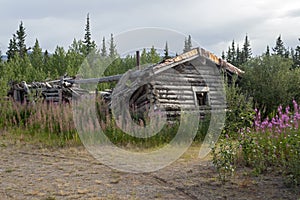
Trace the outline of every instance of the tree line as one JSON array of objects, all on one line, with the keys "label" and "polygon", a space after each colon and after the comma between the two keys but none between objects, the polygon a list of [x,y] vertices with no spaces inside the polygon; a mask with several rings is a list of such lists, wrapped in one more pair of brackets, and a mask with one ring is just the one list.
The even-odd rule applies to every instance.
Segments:
[{"label": "tree line", "polygon": [[[84,62],[89,55],[94,55],[92,57],[98,57],[102,60],[97,64],[102,65],[110,64],[109,68],[105,71],[104,75],[110,75],[124,73],[129,69],[136,66],[136,59],[134,54],[121,59],[118,53],[113,34],[111,34],[108,43],[104,36],[99,49],[96,43],[92,38],[90,26],[90,17],[87,13],[83,39],[74,39],[66,51],[62,46],[57,46],[52,54],[47,51],[48,50],[43,51],[37,38],[34,44],[32,47],[27,47],[26,42],[26,29],[22,21],[20,23],[18,28],[9,41],[8,49],[6,52],[7,60],[0,60],[0,79],[1,89],[0,93],[4,95],[7,88],[7,83],[13,81],[18,82],[24,80],[28,82],[41,81],[48,79],[56,79],[64,75],[75,76]],[[141,52],[140,61],[141,65],[148,63],[157,63],[163,59],[170,58],[167,41],[166,43],[163,57],[158,53],[155,48],[145,49]],[[185,40],[184,51],[188,51],[192,48],[191,37],[190,37]],[[93,77],[92,71],[89,75]]]},{"label": "tree line", "polygon": [[[127,55],[124,59],[119,56],[117,50],[117,46],[112,33],[107,43],[105,36],[102,39],[99,49],[96,43],[92,38],[90,27],[90,18],[88,13],[86,20],[83,39],[74,39],[66,51],[62,46],[57,46],[54,52],[43,51],[37,38],[32,48],[26,46],[26,29],[22,21],[19,25],[18,29],[9,41],[8,49],[6,53],[8,59],[0,61],[0,92],[2,95],[6,93],[8,87],[7,83],[11,81],[20,81],[24,80],[28,82],[37,81],[43,81],[49,79],[55,79],[64,75],[74,76],[79,73],[89,77],[96,77],[100,74],[90,70],[80,71],[80,66],[85,65],[89,65],[92,61],[87,58],[91,55],[102,58],[96,62],[100,66],[110,65],[104,73],[105,76],[124,73],[128,70],[136,66],[136,59],[135,55]],[[278,103],[287,104],[293,99],[299,100],[300,96],[300,47],[299,45],[294,48],[286,48],[280,34],[276,40],[274,47],[267,46],[265,52],[258,56],[252,56],[251,42],[247,34],[241,47],[233,40],[227,50],[222,52],[222,58],[245,71],[245,73],[239,84],[243,92],[254,99],[255,106],[264,110],[268,113],[275,109]],[[155,63],[170,57],[168,48],[168,44],[166,41],[163,55],[159,54],[153,46],[151,49],[143,49],[140,58],[140,64]],[[192,40],[190,34],[183,42],[183,53],[192,49]]]},{"label": "tree line", "polygon": [[291,104],[292,100],[300,101],[300,46],[298,45],[294,48],[287,48],[284,43],[280,34],[277,38],[274,47],[267,46],[265,52],[258,56],[253,57],[249,38],[246,34],[244,42],[241,50],[234,40],[233,40],[227,51],[222,53],[222,58],[245,71],[238,84],[240,87],[243,94],[253,98],[254,107],[259,108],[264,116],[267,116],[274,112],[279,104],[286,106]]},{"label": "tree line", "polygon": [[[252,58],[252,51],[249,38],[246,34],[244,41],[244,42],[241,48],[240,49],[239,44],[236,44],[235,40],[232,41],[230,46],[229,46],[227,51],[222,51],[222,59],[227,61],[232,64],[238,67],[244,64]],[[272,50],[271,52],[270,47],[271,46],[267,45],[266,50],[266,51],[262,53],[262,55],[266,55],[268,56],[275,55],[279,56],[283,58],[291,58],[293,62],[293,67],[299,67],[300,65],[300,47],[299,45],[294,48],[289,48],[285,47],[283,40],[281,35],[279,35],[276,40],[275,42],[275,46],[271,48]],[[298,40],[300,41],[300,37]]]}]

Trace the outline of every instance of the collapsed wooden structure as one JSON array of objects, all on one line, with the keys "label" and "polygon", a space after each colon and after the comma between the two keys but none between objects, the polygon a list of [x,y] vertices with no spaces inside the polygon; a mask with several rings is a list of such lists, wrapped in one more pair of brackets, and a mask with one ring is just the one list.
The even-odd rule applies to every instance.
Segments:
[{"label": "collapsed wooden structure", "polygon": [[40,100],[48,102],[59,103],[65,102],[69,103],[72,98],[80,98],[80,96],[87,93],[88,91],[82,89],[73,84],[68,82],[68,80],[73,80],[73,77],[62,77],[61,79],[57,80],[48,81],[27,83],[23,81],[19,83],[10,82],[10,88],[7,95],[13,99],[18,102],[25,103],[34,102]]},{"label": "collapsed wooden structure", "polygon": [[240,77],[244,72],[231,64],[221,59],[204,49],[196,48],[188,52],[182,54],[173,58],[167,59],[162,62],[141,70],[133,70],[126,73],[119,81],[118,86],[113,93],[113,100],[122,97],[124,100],[116,101],[118,105],[115,105],[114,109],[121,109],[121,106],[129,104],[132,116],[135,115],[142,117],[141,115],[149,110],[152,105],[155,109],[165,112],[169,119],[180,116],[181,111],[194,111],[199,112],[204,115],[206,111],[212,108],[225,108],[226,104],[223,75],[227,76],[229,81],[231,80],[233,73]]},{"label": "collapsed wooden structure", "polygon": [[213,54],[201,48],[196,48],[187,52],[143,69],[130,70],[124,74],[99,78],[77,79],[74,77],[63,77],[58,80],[42,82],[35,82],[28,84],[24,81],[16,84],[11,84],[11,88],[8,95],[21,102],[41,98],[49,102],[68,102],[73,98],[79,98],[82,94],[86,94],[88,91],[84,90],[77,86],[79,84],[89,83],[118,82],[117,87],[109,92],[104,92],[106,100],[109,101],[113,98],[118,99],[123,101],[114,101],[121,103],[124,107],[124,103],[128,104],[131,112],[142,116],[152,105],[158,110],[165,111],[170,118],[179,116],[182,109],[187,110],[205,111],[210,109],[212,105],[216,107],[224,104],[225,100],[222,94],[223,86],[223,74],[227,75],[229,82],[233,74],[241,76],[244,72],[231,64],[219,58]]}]

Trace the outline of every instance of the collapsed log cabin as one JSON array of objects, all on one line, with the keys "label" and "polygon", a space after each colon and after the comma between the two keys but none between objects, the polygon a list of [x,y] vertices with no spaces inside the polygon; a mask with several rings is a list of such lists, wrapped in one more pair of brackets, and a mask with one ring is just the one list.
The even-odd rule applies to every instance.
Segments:
[{"label": "collapsed log cabin", "polygon": [[[130,115],[134,118],[142,118],[152,105],[155,110],[159,110],[165,112],[168,119],[178,118],[182,110],[187,111],[194,111],[199,112],[202,116],[213,107],[226,108],[225,94],[223,84],[224,84],[223,75],[227,76],[230,82],[233,74],[241,76],[244,72],[231,64],[226,62],[204,49],[196,48],[188,52],[182,54],[173,58],[167,59],[162,62],[141,70],[129,71],[123,75],[113,93],[112,98],[116,100],[121,98],[124,100],[115,101],[119,105],[113,105],[114,109],[121,110],[124,105],[129,104]],[[119,111],[120,117],[123,116]]]}]

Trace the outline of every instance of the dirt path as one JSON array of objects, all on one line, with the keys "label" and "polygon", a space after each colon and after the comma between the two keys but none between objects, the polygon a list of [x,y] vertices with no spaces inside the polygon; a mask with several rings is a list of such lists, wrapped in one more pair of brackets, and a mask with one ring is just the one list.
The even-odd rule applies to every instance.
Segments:
[{"label": "dirt path", "polygon": [[9,144],[2,140],[0,135],[0,199],[42,199],[46,200],[63,199],[202,199],[269,199],[300,199],[300,193],[294,189],[290,189],[285,187],[281,178],[271,175],[267,175],[259,177],[245,176],[246,169],[240,170],[234,179],[224,185],[220,184],[217,179],[217,175],[210,161],[200,161],[196,159],[188,159],[190,156],[185,156],[166,168],[153,173],[135,174],[119,172],[111,169],[103,165],[96,160],[82,147],[77,147],[57,149],[52,149],[38,148],[35,146],[22,143],[14,144]]}]

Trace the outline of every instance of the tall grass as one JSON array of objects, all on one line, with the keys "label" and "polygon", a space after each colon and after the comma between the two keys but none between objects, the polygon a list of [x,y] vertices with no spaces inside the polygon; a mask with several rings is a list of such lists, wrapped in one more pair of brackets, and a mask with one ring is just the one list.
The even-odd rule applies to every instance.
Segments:
[{"label": "tall grass", "polygon": [[0,115],[2,116],[0,119],[0,129],[4,130],[10,133],[17,133],[28,134],[32,136],[40,137],[44,137],[45,140],[59,139],[62,145],[65,141],[74,140],[78,140],[77,134],[75,128],[72,118],[72,109],[70,104],[64,104],[48,103],[40,101],[33,104],[22,104],[18,102],[11,100],[0,100]]},{"label": "tall grass", "polygon": [[[0,100],[0,130],[4,130],[9,133],[25,134],[48,141],[55,140],[62,145],[71,140],[80,141],[74,123],[72,105],[64,103],[50,103],[39,101],[32,104],[21,104],[21,103],[5,99],[7,100]],[[103,131],[110,141],[115,144],[121,146],[126,146],[143,148],[156,147],[167,144],[176,136],[180,125],[179,121],[175,121],[172,123],[166,123],[158,133],[150,137],[144,138],[135,137],[125,133],[118,127],[115,119],[113,119],[107,104],[104,100],[97,98],[96,102],[98,113],[98,119],[96,119],[83,126],[91,126],[91,130],[95,130],[95,123],[99,123]],[[201,141],[204,137],[208,129],[210,118],[208,114],[205,119],[201,121],[195,141]],[[141,120],[137,122],[137,126],[144,127],[145,122]],[[84,112],[90,112],[88,111],[83,111],[82,116],[84,116]],[[188,129],[186,134],[190,134]],[[125,120],[121,123],[127,123]]]},{"label": "tall grass", "polygon": [[[171,141],[178,133],[179,128],[181,124],[180,117],[171,121],[166,122],[161,130],[156,134],[152,136],[144,138],[135,137],[131,135],[125,133],[117,124],[123,124],[127,130],[131,129],[125,118],[113,119],[109,109],[106,103],[101,99],[97,99],[98,116],[99,116],[100,125],[105,135],[109,138],[111,142],[117,145],[124,146],[128,145],[141,148],[153,148],[162,146],[170,143]],[[133,121],[137,124],[136,129],[143,128],[150,123],[150,116],[156,115],[152,120],[152,126],[155,125],[159,126],[160,122],[163,118],[163,113],[158,111],[158,112],[153,113],[147,109],[144,113],[139,113],[132,110],[131,116]],[[200,142],[204,139],[209,127],[210,121],[210,114],[207,114],[204,118],[200,120],[198,127],[197,133],[194,139],[194,142]],[[191,134],[191,130],[186,130],[191,127],[185,127],[186,135]]]}]

